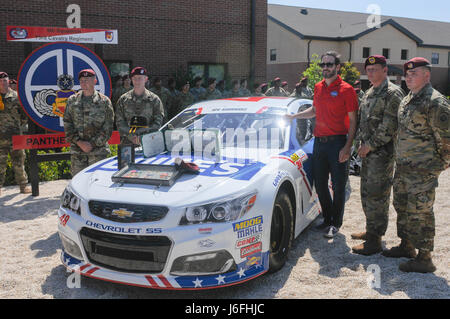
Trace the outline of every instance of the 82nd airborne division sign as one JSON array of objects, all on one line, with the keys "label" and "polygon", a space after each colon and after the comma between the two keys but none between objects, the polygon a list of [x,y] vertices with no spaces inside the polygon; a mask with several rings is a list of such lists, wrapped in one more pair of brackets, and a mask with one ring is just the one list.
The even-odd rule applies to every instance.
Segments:
[{"label": "82nd airborne division sign", "polygon": [[47,130],[57,132],[64,132],[63,117],[67,100],[71,95],[77,92],[80,88],[78,77],[79,70],[88,69],[93,69],[97,76],[98,81],[95,89],[109,97],[111,96],[111,82],[109,72],[101,59],[94,53],[82,45],[64,42],[45,45],[37,49],[25,60],[20,69],[18,77],[18,92],[20,101],[25,111],[32,120],[38,125]]}]

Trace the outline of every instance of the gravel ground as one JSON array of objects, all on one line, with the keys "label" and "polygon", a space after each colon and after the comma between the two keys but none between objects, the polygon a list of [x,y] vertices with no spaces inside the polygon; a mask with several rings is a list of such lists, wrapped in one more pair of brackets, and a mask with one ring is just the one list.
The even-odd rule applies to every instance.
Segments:
[{"label": "gravel ground", "polygon": [[[401,273],[398,269],[398,264],[406,259],[399,260],[386,258],[379,254],[368,257],[356,255],[351,252],[351,247],[361,242],[350,239],[350,233],[364,230],[365,221],[361,206],[359,192],[359,177],[350,176],[353,192],[346,206],[343,226],[340,233],[332,240],[327,240],[319,233],[307,229],[295,240],[287,263],[284,268],[275,274],[265,275],[248,282],[235,286],[213,290],[195,291],[168,291],[126,286],[83,277],[81,279],[81,288],[68,288],[67,281],[70,275],[60,261],[61,244],[57,232],[59,197],[68,181],[64,180],[40,183],[40,196],[34,197],[18,193],[18,187],[3,187],[0,203],[0,298],[64,298],[178,298],[183,299],[224,298],[228,299],[241,298],[280,299],[321,298],[350,298],[354,299],[367,298],[379,299],[390,298],[450,298],[449,280],[450,276],[449,258],[450,244],[450,169],[441,174],[434,207],[436,220],[435,250],[432,257],[438,270],[432,274]],[[387,247],[397,245],[399,241],[396,236],[395,211],[391,204],[390,213],[390,222],[387,234],[383,239],[383,245]],[[369,283],[371,269],[379,269],[379,285],[370,288]]]}]

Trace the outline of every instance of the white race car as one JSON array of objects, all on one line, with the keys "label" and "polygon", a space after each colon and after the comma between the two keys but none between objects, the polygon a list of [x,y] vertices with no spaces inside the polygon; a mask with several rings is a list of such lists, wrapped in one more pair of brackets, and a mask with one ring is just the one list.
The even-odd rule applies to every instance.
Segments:
[{"label": "white race car", "polygon": [[[223,287],[247,281],[268,272],[275,272],[285,265],[292,241],[320,214],[320,206],[311,181],[311,158],[313,147],[313,138],[300,145],[297,120],[287,121],[283,114],[296,112],[313,102],[309,100],[275,97],[247,97],[199,102],[184,110],[163,127],[160,132],[181,130],[212,129],[218,132],[219,148],[212,154],[193,152],[174,155],[167,144],[167,150],[147,158],[143,152],[136,151],[135,164],[149,168],[173,171],[176,156],[199,167],[199,174],[182,173],[170,184],[141,184],[132,180],[112,181],[118,170],[117,157],[109,158],[84,169],[74,177],[63,193],[58,214],[60,220],[58,230],[63,246],[61,260],[68,269],[89,277],[122,284],[161,289],[195,289]],[[140,171],[132,171],[139,175]]]}]

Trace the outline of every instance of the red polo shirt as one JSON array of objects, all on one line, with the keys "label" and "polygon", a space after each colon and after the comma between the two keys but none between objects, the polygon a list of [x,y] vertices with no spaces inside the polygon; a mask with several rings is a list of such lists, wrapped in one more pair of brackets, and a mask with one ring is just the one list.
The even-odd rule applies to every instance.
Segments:
[{"label": "red polo shirt", "polygon": [[348,134],[349,128],[349,120],[348,113],[353,112],[358,110],[358,99],[355,91],[353,87],[338,76],[336,80],[328,86],[324,80],[323,80],[315,85],[314,95],[314,99],[313,103],[315,107],[316,115],[316,122],[314,132],[314,136],[319,137],[335,135],[344,135]]}]

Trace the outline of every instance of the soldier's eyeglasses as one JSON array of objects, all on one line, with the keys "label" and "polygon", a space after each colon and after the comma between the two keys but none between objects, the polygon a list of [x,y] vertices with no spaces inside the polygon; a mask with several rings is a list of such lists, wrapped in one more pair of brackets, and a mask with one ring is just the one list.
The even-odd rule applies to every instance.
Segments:
[{"label": "soldier's eyeglasses", "polygon": [[326,67],[330,68],[334,65],[336,64],[334,63],[321,63],[318,65],[322,68]]}]

